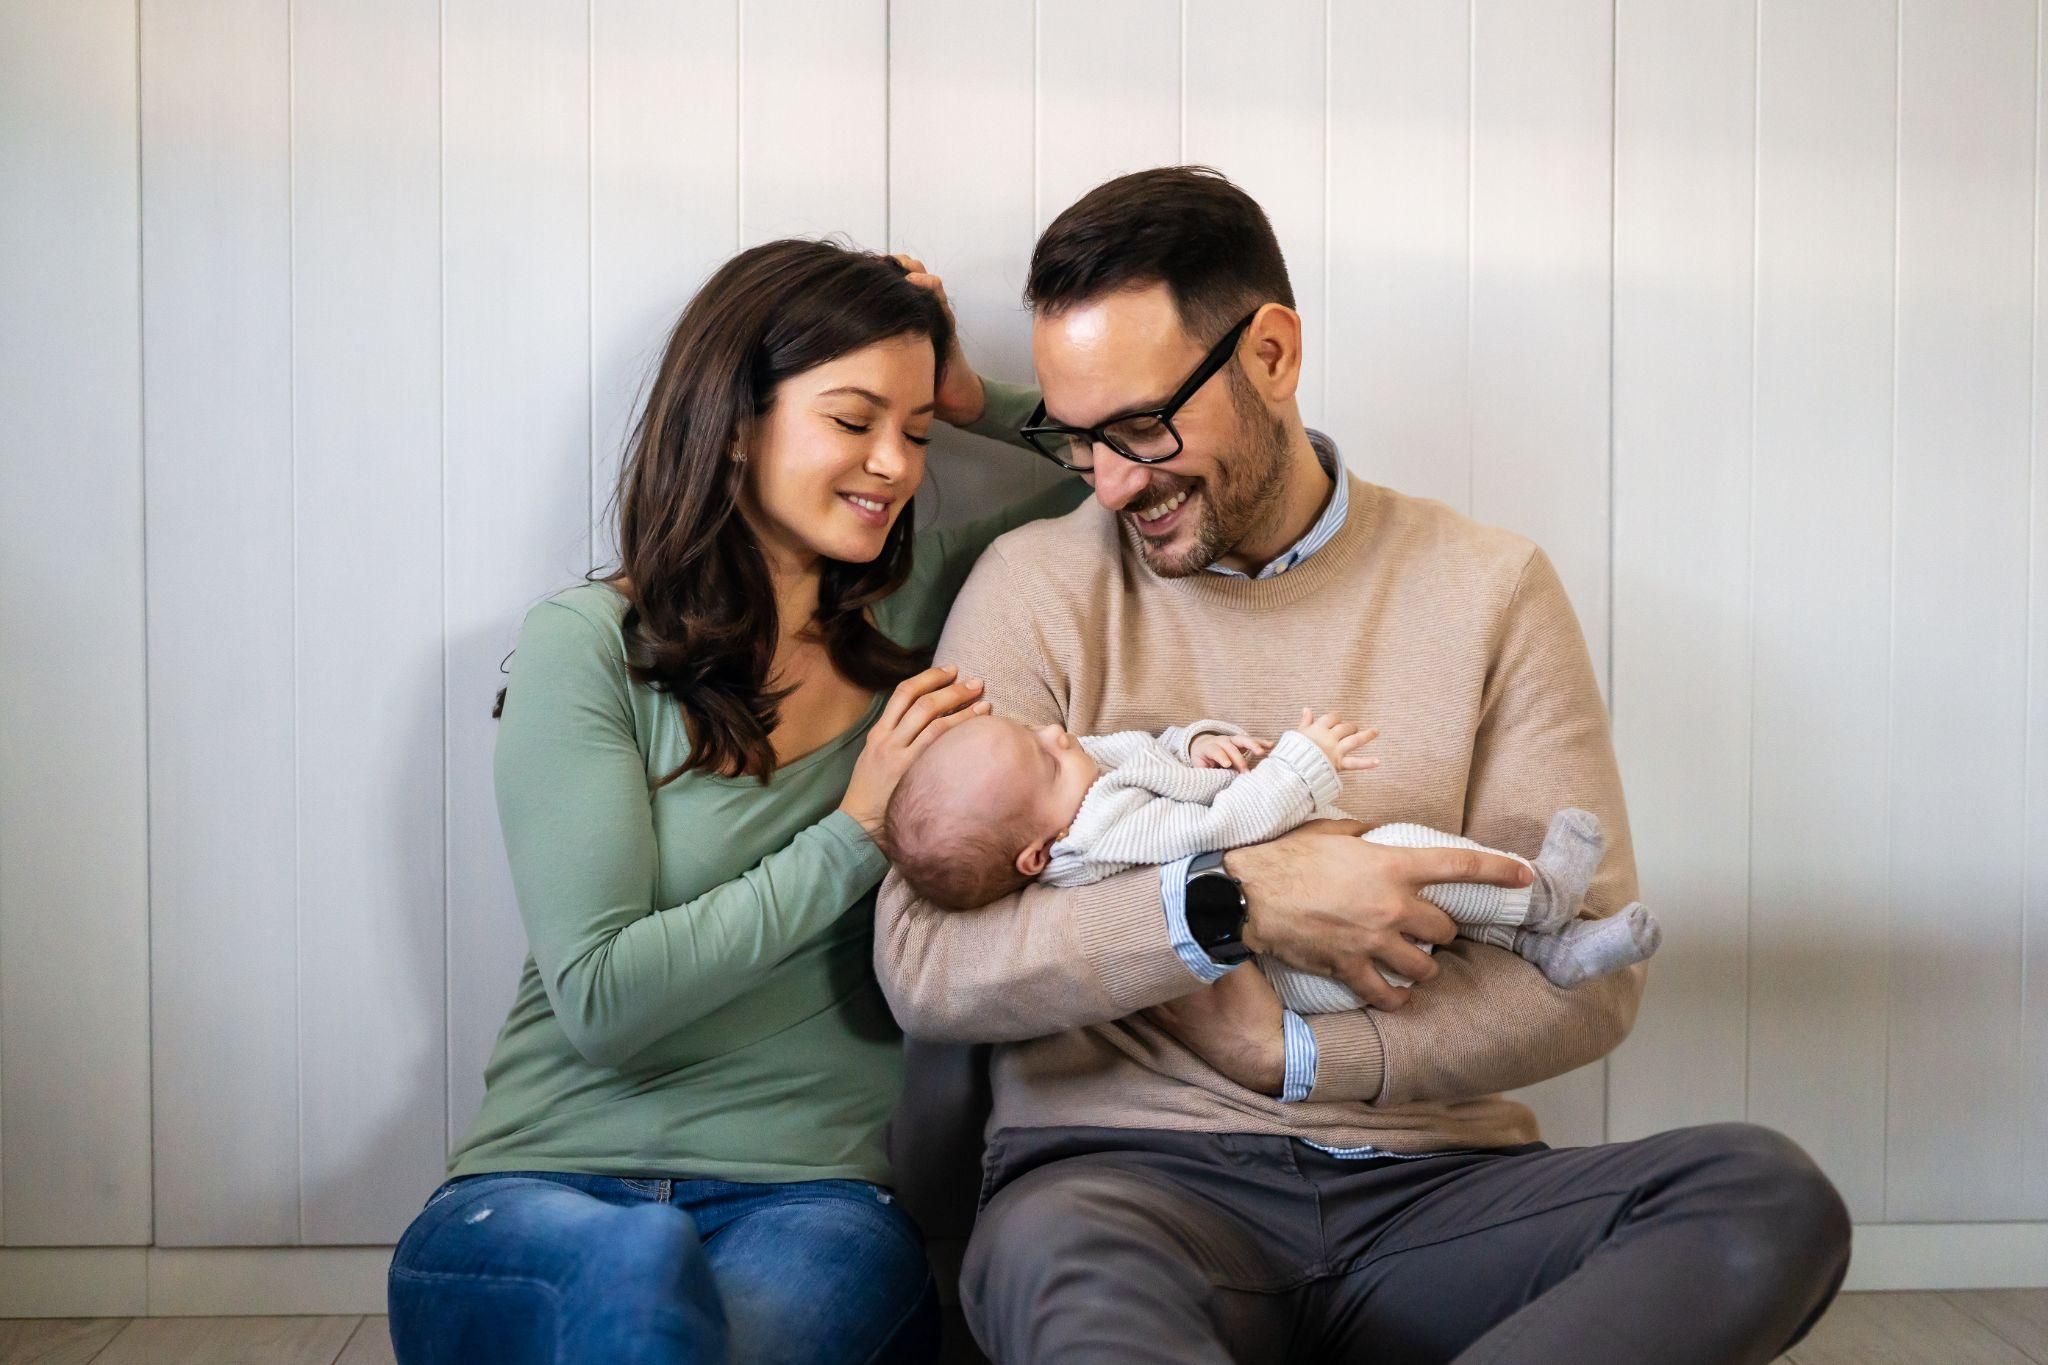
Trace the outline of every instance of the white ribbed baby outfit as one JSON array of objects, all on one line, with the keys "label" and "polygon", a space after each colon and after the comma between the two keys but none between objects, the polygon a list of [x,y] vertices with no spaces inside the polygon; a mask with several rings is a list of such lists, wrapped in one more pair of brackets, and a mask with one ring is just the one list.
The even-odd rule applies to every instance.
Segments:
[{"label": "white ribbed baby outfit", "polygon": [[[1193,766],[1188,749],[1195,738],[1207,734],[1242,735],[1240,728],[1221,721],[1205,720],[1152,735],[1137,730],[1079,739],[1082,746],[1104,771],[1088,791],[1066,835],[1054,844],[1042,880],[1057,886],[1082,886],[1138,865],[1167,863],[1201,853],[1265,842],[1315,818],[1348,818],[1335,804],[1340,789],[1337,772],[1315,743],[1295,730],[1283,734],[1269,755],[1248,772]],[[1528,918],[1531,889],[1448,882],[1424,888],[1421,895],[1458,922],[1460,935],[1512,950],[1514,930]],[[1359,1009],[1363,1003],[1345,985],[1262,956],[1257,960],[1285,1006],[1301,1015]],[[1463,837],[1409,823],[1380,826],[1360,837],[1376,843],[1402,847],[1454,847],[1500,853]],[[1408,985],[1406,979],[1382,970],[1390,983]]]}]

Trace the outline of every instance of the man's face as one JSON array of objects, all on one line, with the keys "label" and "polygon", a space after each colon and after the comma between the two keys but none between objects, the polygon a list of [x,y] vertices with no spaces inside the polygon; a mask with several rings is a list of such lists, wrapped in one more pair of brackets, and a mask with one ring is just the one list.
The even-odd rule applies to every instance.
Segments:
[{"label": "man's face", "polygon": [[[1234,549],[1277,507],[1287,452],[1285,428],[1266,406],[1233,357],[1173,417],[1184,447],[1173,459],[1150,466],[1126,460],[1105,444],[1096,445],[1091,480],[1099,502],[1122,517],[1133,530],[1148,568],[1165,578],[1197,573]],[[1156,284],[1122,290],[1034,320],[1033,360],[1050,420],[1091,427],[1128,411],[1160,406],[1185,382],[1216,338],[1187,334],[1167,287]]]}]

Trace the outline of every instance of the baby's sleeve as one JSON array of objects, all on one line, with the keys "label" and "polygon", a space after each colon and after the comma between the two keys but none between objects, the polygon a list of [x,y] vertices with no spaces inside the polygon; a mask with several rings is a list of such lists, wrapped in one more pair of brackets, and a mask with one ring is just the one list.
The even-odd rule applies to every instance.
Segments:
[{"label": "baby's sleeve", "polygon": [[1080,742],[1084,750],[1105,769],[1115,770],[1147,758],[1171,760],[1174,756],[1164,749],[1160,738],[1141,730],[1127,730],[1102,735],[1081,737]]},{"label": "baby's sleeve", "polygon": [[1237,847],[1274,838],[1306,821],[1321,807],[1335,803],[1337,775],[1313,744],[1298,733],[1288,732],[1276,745],[1273,754],[1248,773],[1209,772],[1201,775],[1225,780],[1202,799],[1178,799],[1175,795],[1198,777],[1194,772],[1174,781],[1171,769],[1158,772],[1161,791],[1119,792],[1125,799],[1090,846],[1089,857],[1118,864],[1165,863],[1198,853]]}]

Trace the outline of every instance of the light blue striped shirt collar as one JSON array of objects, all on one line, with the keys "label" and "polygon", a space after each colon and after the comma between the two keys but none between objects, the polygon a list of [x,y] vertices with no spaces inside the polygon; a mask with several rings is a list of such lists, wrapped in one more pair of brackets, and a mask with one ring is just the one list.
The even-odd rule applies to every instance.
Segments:
[{"label": "light blue striped shirt collar", "polygon": [[1342,460],[1333,441],[1323,433],[1310,429],[1308,437],[1323,470],[1332,478],[1334,489],[1321,514],[1304,536],[1285,552],[1265,565],[1255,574],[1246,574],[1217,562],[1207,566],[1207,572],[1249,580],[1270,578],[1290,570],[1328,543],[1342,529],[1348,514],[1348,481]]}]

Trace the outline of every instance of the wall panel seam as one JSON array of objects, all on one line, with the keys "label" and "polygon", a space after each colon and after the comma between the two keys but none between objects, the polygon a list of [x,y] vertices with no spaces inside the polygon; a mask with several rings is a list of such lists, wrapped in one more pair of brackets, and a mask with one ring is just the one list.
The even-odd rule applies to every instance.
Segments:
[{"label": "wall panel seam", "polygon": [[1883,1125],[1881,1148],[1880,1220],[1889,1220],[1891,1190],[1889,1156],[1892,1041],[1896,1015],[1891,1003],[1892,844],[1894,839],[1892,787],[1896,701],[1897,646],[1898,448],[1900,245],[1902,187],[1904,0],[1894,0],[1894,70],[1893,207],[1889,403],[1887,590],[1887,639],[1884,822],[1885,839],[1884,974],[1885,1023]]},{"label": "wall panel seam", "polygon": [[894,66],[893,31],[893,0],[883,0],[883,26],[884,50],[882,66],[883,83],[882,118],[882,161],[883,241],[879,247],[884,253],[893,250],[893,187],[892,170],[893,148],[893,72]]},{"label": "wall panel seam", "polygon": [[1743,1119],[1751,1118],[1750,1086],[1753,1067],[1754,960],[1756,751],[1756,565],[1759,319],[1761,282],[1761,137],[1763,0],[1754,0],[1752,7],[1752,122],[1749,141],[1751,161],[1750,301],[1748,363],[1748,457],[1746,541],[1744,559],[1746,576],[1744,624],[1746,687],[1744,720],[1748,739],[1745,779],[1744,884]]},{"label": "wall panel seam", "polygon": [[442,935],[444,1147],[451,1151],[455,1142],[453,1106],[447,1102],[454,1065],[454,1012],[452,922],[450,906],[451,869],[454,865],[453,830],[448,814],[452,800],[451,703],[449,670],[447,438],[448,421],[447,238],[446,0],[437,4],[437,176],[439,407],[440,578],[441,632],[440,664],[441,716]]},{"label": "wall panel seam", "polygon": [[301,1066],[305,1054],[303,932],[303,815],[300,719],[301,708],[299,628],[300,582],[297,391],[296,121],[296,3],[287,3],[285,10],[286,109],[287,347],[287,456],[290,471],[291,563],[292,790],[293,928],[292,958],[294,1045],[293,1088],[295,1186],[294,1217],[297,1244],[305,1241],[304,1136],[304,1083]]},{"label": "wall panel seam", "polygon": [[135,201],[137,213],[136,246],[136,333],[137,391],[136,400],[139,524],[141,531],[140,590],[142,643],[143,811],[144,991],[145,1071],[144,1104],[149,1184],[146,1194],[146,1235],[154,1243],[156,1198],[154,983],[153,842],[153,812],[150,798],[151,742],[149,619],[149,547],[147,431],[147,351],[144,345],[146,304],[144,234],[146,215],[143,168],[144,145],[143,58],[141,0],[135,0],[133,30],[135,61]]},{"label": "wall panel seam", "polygon": [[[1616,549],[1615,527],[1616,483],[1615,399],[1616,273],[1619,200],[1620,73],[1618,0],[1609,0],[1609,224],[1607,272],[1606,441],[1607,482],[1605,515],[1606,547],[1604,602],[1607,665],[1606,674],[1611,732],[1616,685],[1615,654],[1616,623],[1614,566]],[[1601,1088],[1600,1133],[1604,1142],[1612,1131],[1612,1050],[1598,1061]]]}]

